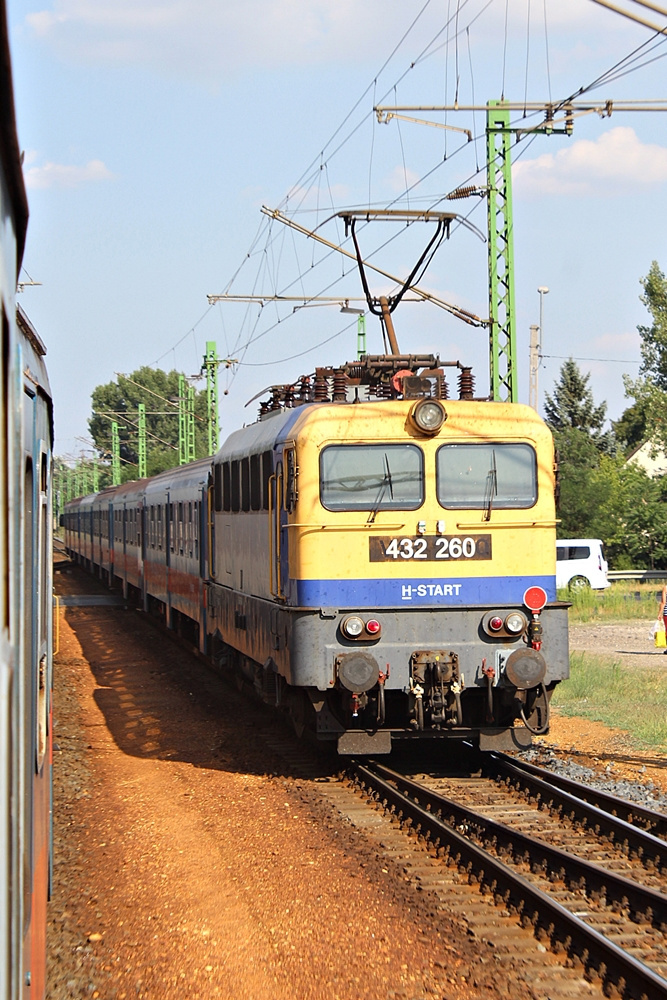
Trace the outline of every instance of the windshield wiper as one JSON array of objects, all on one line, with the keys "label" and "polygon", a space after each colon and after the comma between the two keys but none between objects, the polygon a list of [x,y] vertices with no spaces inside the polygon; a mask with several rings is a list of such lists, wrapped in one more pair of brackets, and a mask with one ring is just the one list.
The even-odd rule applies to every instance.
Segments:
[{"label": "windshield wiper", "polygon": [[393,482],[387,453],[384,454],[385,474],[379,489],[373,508],[370,512],[367,520],[367,524],[373,523],[385,493],[388,487],[391,499],[394,500],[393,486]]},{"label": "windshield wiper", "polygon": [[484,521],[490,521],[493,503],[493,499],[497,494],[498,490],[497,485],[497,470],[495,448],[492,451],[492,466],[487,474],[485,502],[485,508]]}]

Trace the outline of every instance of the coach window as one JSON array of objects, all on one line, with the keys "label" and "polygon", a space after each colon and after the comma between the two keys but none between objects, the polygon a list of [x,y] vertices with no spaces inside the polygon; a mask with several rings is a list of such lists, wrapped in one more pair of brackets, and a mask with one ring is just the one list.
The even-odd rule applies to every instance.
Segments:
[{"label": "coach window", "polygon": [[218,462],[214,464],[214,508],[217,513],[223,510],[223,481],[222,477],[223,463]]},{"label": "coach window", "polygon": [[272,451],[266,451],[261,455],[262,475],[262,494],[261,509],[268,510],[269,504],[269,485],[270,479],[273,473]]},{"label": "coach window", "polygon": [[199,501],[195,501],[193,507],[193,534],[194,556],[197,560],[199,557]]},{"label": "coach window", "polygon": [[222,509],[225,511],[231,511],[231,469],[229,461],[222,464],[222,474],[223,500]]},{"label": "coach window", "polygon": [[188,551],[189,557],[193,557],[194,545],[193,537],[194,533],[193,510],[193,503],[188,501]]},{"label": "coach window", "polygon": [[233,460],[231,463],[231,508],[232,512],[238,512],[240,509],[240,464],[238,460]]},{"label": "coach window", "polygon": [[245,512],[250,511],[250,469],[249,458],[246,457],[241,460],[241,510]]},{"label": "coach window", "polygon": [[502,442],[498,443],[468,444],[445,444],[437,451],[437,497],[441,506],[450,509],[523,509],[533,507],[537,500],[537,464],[535,450],[528,444]]},{"label": "coach window", "polygon": [[175,550],[175,534],[176,530],[175,521],[175,504],[172,503],[167,506],[169,542],[170,551],[173,553]]},{"label": "coach window", "polygon": [[327,509],[335,511],[354,510],[407,510],[420,508],[424,500],[424,484],[423,453],[419,447],[409,444],[373,445],[331,445],[322,450],[320,458],[320,493],[322,505]]},{"label": "coach window", "polygon": [[255,454],[250,456],[250,509],[256,511],[261,509],[261,455]]}]

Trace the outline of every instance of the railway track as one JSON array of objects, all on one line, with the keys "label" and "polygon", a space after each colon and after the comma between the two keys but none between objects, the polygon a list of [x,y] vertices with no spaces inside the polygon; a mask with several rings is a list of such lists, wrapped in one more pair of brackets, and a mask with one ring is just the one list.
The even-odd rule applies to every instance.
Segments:
[{"label": "railway track", "polygon": [[532,927],[537,938],[562,957],[565,966],[585,968],[587,976],[608,994],[641,1000],[667,997],[667,866],[666,817],[495,752],[474,759],[466,777],[437,774],[409,776],[375,761],[355,763],[352,774],[357,786],[403,825],[423,839],[439,858],[467,872],[468,879],[525,927]]}]

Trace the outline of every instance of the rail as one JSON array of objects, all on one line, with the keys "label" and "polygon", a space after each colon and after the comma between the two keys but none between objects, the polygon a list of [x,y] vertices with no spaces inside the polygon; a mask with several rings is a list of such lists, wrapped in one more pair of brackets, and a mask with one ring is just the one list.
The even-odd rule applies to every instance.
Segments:
[{"label": "rail", "polygon": [[[448,855],[474,879],[521,916],[523,922],[528,922],[551,938],[552,944],[578,956],[589,970],[599,976],[607,989],[616,989],[622,996],[667,998],[667,982],[650,968],[501,860],[494,854],[497,849],[524,856],[528,850],[532,862],[555,873],[556,877],[575,886],[583,881],[589,892],[617,900],[616,905],[633,911],[635,919],[650,918],[653,906],[658,906],[662,916],[667,899],[658,892],[631,883],[623,877],[529,837],[472,811],[428,788],[376,762],[356,763],[354,769],[357,781],[363,790],[436,847]],[[491,854],[476,841],[482,839],[495,851]]]}]

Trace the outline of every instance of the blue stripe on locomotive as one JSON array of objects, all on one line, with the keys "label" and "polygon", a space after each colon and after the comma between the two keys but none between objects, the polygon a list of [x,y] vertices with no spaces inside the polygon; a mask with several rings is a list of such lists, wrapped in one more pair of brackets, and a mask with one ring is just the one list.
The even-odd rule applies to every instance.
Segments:
[{"label": "blue stripe on locomotive", "polygon": [[556,600],[555,576],[530,576],[463,578],[402,579],[314,580],[291,580],[291,592],[296,591],[296,604],[301,607],[378,608],[415,606],[442,607],[482,605],[521,605],[526,588],[537,585],[543,587],[550,602]]}]

